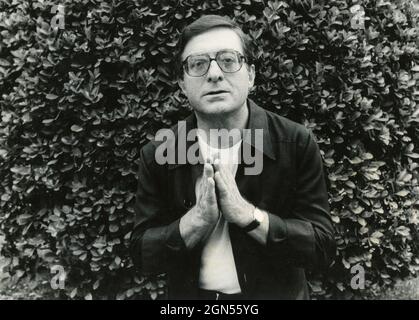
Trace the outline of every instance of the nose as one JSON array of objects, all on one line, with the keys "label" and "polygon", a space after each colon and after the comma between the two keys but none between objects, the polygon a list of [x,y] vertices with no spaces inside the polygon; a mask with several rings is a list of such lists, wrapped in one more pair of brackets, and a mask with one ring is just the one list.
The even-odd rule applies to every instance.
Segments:
[{"label": "nose", "polygon": [[223,79],[224,75],[223,71],[221,70],[216,60],[212,60],[210,63],[209,69],[207,74],[207,78],[209,82],[215,82],[219,81]]}]

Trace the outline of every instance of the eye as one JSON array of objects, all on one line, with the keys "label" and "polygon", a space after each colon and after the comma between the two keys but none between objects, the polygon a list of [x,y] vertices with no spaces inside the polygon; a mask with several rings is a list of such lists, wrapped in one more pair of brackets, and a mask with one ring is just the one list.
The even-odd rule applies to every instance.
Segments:
[{"label": "eye", "polygon": [[208,59],[202,58],[193,58],[189,60],[189,66],[192,68],[200,68],[204,66],[208,63]]},{"label": "eye", "polygon": [[226,63],[228,64],[237,62],[237,58],[235,54],[231,53],[225,53],[220,56],[220,60],[224,63]]},{"label": "eye", "polygon": [[229,63],[234,62],[234,59],[230,57],[226,57],[222,59],[224,60],[222,61]]}]

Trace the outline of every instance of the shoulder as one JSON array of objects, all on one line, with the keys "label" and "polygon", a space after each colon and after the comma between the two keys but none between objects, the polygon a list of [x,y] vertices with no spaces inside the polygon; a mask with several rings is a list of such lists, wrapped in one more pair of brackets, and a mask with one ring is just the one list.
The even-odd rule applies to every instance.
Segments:
[{"label": "shoulder", "polygon": [[288,162],[293,164],[297,170],[312,170],[309,168],[317,168],[321,167],[321,155],[320,150],[313,133],[303,125],[295,122],[282,116],[267,111],[268,123],[269,121],[270,134],[275,145],[276,153],[280,155],[279,159],[286,159]]},{"label": "shoulder", "polygon": [[299,145],[303,145],[307,144],[309,140],[313,140],[314,139],[311,131],[301,124],[293,121],[287,118],[274,113],[267,110],[265,110],[267,116],[269,127],[270,134],[272,139],[279,143],[290,143]]},{"label": "shoulder", "polygon": [[[167,167],[168,162],[166,160],[172,156],[175,156],[177,153],[177,142],[180,137],[179,136],[186,138],[187,127],[188,127],[187,121],[190,121],[188,116],[186,119],[179,121],[170,128],[162,128],[157,131],[152,140],[148,142],[141,148],[141,152],[140,156],[143,162],[148,166],[155,167],[159,166],[159,169],[163,169]],[[162,159],[158,161],[159,155]]]}]

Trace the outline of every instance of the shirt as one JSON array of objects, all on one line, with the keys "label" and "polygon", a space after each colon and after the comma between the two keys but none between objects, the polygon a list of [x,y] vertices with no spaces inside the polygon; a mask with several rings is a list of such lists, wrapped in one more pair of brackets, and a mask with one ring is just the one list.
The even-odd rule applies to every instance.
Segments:
[{"label": "shirt", "polygon": [[[199,278],[199,287],[203,289],[216,291],[228,294],[240,293],[241,290],[237,275],[228,228],[228,224],[220,211],[219,219],[213,231],[207,240],[202,250],[200,271]],[[238,154],[241,144],[241,140],[231,147],[218,149],[210,146],[198,133],[198,139],[200,151],[204,160],[208,160],[212,163],[214,158],[218,157],[221,164],[226,165],[235,177],[238,164]],[[196,184],[196,197],[198,197],[198,189],[202,177],[198,177]]]}]

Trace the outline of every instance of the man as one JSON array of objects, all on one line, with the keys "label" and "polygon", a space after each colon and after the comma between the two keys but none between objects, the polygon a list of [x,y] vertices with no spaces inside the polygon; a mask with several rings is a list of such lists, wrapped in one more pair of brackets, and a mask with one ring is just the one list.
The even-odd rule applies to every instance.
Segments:
[{"label": "man", "polygon": [[[185,28],[179,41],[179,84],[194,111],[182,125],[174,126],[173,132],[177,133],[175,144],[176,155],[183,141],[179,138],[194,129],[200,129],[196,141],[186,141],[188,147],[198,142],[200,158],[206,163],[177,163],[159,164],[156,154],[163,142],[153,141],[143,147],[139,165],[139,181],[136,202],[136,222],[131,238],[131,251],[134,262],[144,275],[168,273],[168,298],[176,299],[308,299],[305,269],[328,268],[336,252],[321,159],[317,145],[303,126],[264,110],[247,97],[254,83],[255,67],[250,63],[251,55],[248,39],[237,25],[228,18],[213,15],[202,17]],[[245,174],[247,167],[245,161],[238,161],[249,146],[261,154],[262,170],[259,174]],[[232,134],[227,141],[208,139],[214,129],[238,130],[239,134]],[[262,142],[246,139],[241,133],[246,129],[252,131],[263,129]]]}]

